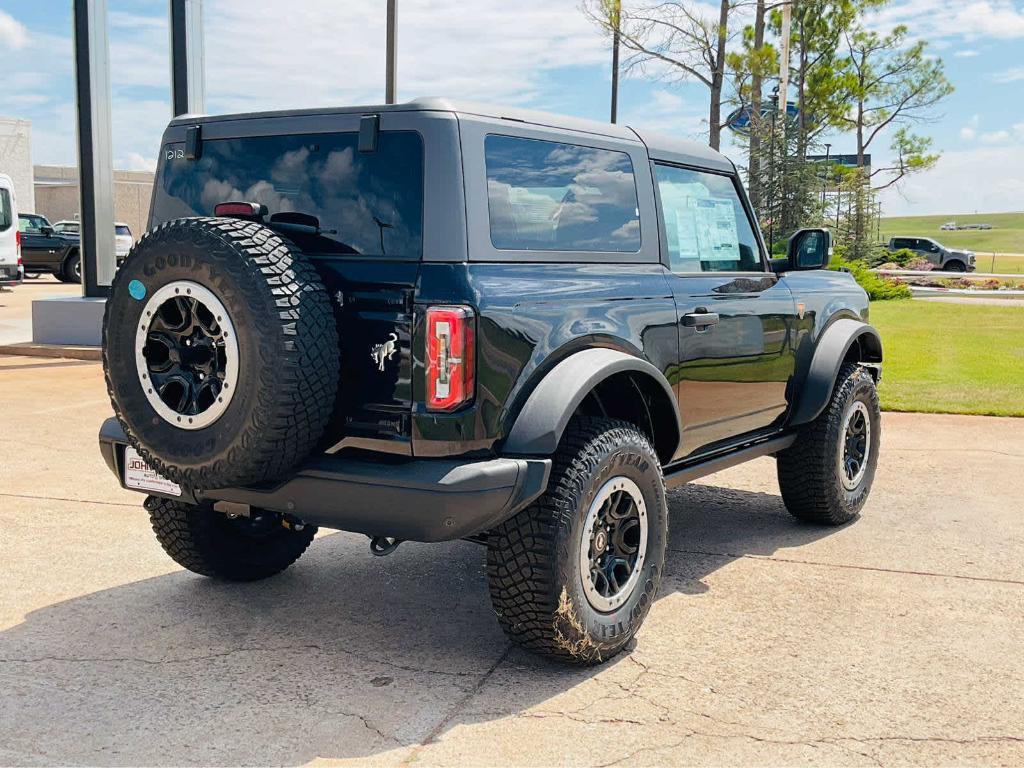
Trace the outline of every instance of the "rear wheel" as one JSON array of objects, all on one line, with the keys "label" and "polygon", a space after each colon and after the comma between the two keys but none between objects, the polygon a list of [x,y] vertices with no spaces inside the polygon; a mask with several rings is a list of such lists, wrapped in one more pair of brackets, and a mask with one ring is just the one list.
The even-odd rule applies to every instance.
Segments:
[{"label": "rear wheel", "polygon": [[875,381],[866,368],[854,364],[845,364],[840,370],[830,401],[823,412],[800,432],[795,443],[777,456],[777,473],[783,500],[789,512],[801,520],[828,525],[841,525],[857,518],[870,492],[879,455],[881,427],[881,417]]},{"label": "rear wheel", "polygon": [[181,566],[197,574],[230,581],[253,581],[275,575],[296,561],[312,541],[317,529],[312,526],[293,526],[276,513],[252,508],[248,517],[232,517],[216,511],[209,505],[190,505],[157,497],[148,497],[145,503],[156,537],[167,554]]},{"label": "rear wheel", "polygon": [[492,603],[502,628],[512,641],[540,654],[576,663],[589,664],[604,661],[618,653],[639,629],[655,597],[662,575],[667,537],[667,504],[659,460],[647,437],[630,423],[602,418],[576,418],[570,423],[557,454],[546,494],[497,529],[488,537],[488,574]]}]

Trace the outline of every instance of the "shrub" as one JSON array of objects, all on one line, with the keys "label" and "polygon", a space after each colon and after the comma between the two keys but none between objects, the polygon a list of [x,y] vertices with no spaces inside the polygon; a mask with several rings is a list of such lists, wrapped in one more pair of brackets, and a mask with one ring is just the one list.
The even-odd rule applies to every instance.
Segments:
[{"label": "shrub", "polygon": [[830,263],[829,268],[835,270],[846,268],[858,283],[866,292],[870,300],[874,301],[879,300],[906,299],[911,298],[911,293],[909,287],[898,280],[887,278],[877,274],[863,261],[849,261],[837,254]]},{"label": "shrub", "polygon": [[919,259],[919,256],[913,251],[909,249],[901,249],[894,251],[890,251],[884,247],[873,250],[867,258],[867,265],[873,268],[880,268],[884,265],[891,264],[895,264],[895,267],[887,266],[883,268],[894,268],[906,269],[911,261]]},{"label": "shrub", "polygon": [[915,258],[907,262],[904,268],[909,270],[920,271],[931,271],[934,269],[934,265],[926,259],[915,257]]}]

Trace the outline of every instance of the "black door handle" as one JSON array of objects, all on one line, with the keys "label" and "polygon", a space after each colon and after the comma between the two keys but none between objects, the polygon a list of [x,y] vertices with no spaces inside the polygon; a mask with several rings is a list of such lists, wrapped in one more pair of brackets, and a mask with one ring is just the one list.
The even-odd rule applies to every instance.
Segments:
[{"label": "black door handle", "polygon": [[686,327],[694,327],[699,330],[705,328],[718,324],[720,316],[716,313],[706,312],[696,312],[692,313],[684,314],[682,318],[682,324]]}]

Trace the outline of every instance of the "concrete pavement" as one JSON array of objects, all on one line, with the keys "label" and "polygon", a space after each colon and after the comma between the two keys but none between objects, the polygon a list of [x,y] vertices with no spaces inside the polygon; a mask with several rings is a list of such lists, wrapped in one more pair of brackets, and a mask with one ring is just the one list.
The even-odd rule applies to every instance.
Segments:
[{"label": "concrete pavement", "polygon": [[838,531],[799,525],[782,508],[770,458],[743,465],[672,493],[667,580],[630,652],[597,669],[560,668],[508,647],[491,614],[484,575],[484,551],[475,544],[403,545],[388,559],[371,557],[364,536],[323,534],[294,567],[275,579],[251,585],[222,585],[182,571],[158,549],[136,495],[120,490],[98,456],[95,434],[109,408],[98,363],[0,356],[0,563],[0,764],[201,765],[345,763],[384,765],[778,765],[1021,765],[1024,757],[1024,433],[1020,419],[884,414],[882,464],[863,519]]}]

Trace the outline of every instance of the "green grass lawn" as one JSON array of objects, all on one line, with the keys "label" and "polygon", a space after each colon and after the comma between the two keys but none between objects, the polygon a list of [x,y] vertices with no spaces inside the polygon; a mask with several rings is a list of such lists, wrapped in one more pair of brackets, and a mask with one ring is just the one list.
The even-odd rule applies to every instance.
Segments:
[{"label": "green grass lawn", "polygon": [[[978,257],[979,271],[989,271],[992,258],[985,258],[984,254],[999,253],[1024,254],[1024,212],[1018,213],[952,215],[883,218],[881,222],[881,240],[887,241],[894,236],[916,236],[932,238],[949,247],[962,248],[975,251]],[[939,227],[946,222],[955,220],[958,224],[973,223],[987,223],[994,227],[990,230],[940,231]],[[997,272],[1024,272],[1024,258],[1017,257],[1006,261],[996,258]]]},{"label": "green grass lawn", "polygon": [[884,373],[880,391],[883,408],[887,410],[1013,416],[1024,416],[1024,307],[976,306],[909,300],[871,303],[871,321],[881,333],[885,352]]}]

